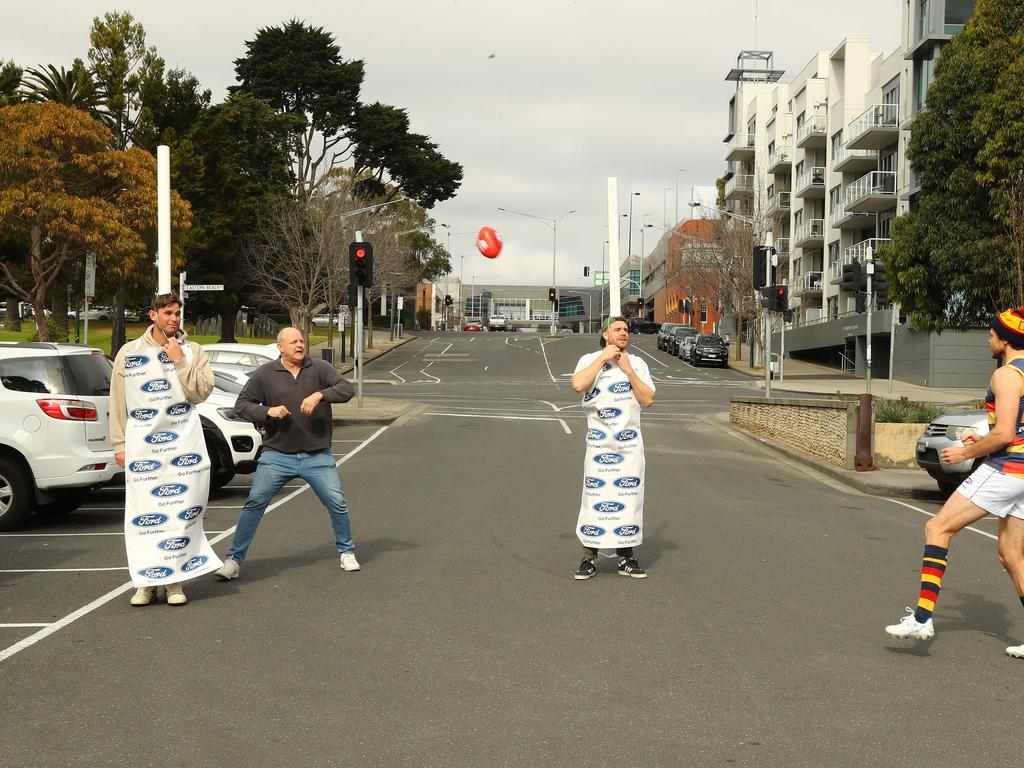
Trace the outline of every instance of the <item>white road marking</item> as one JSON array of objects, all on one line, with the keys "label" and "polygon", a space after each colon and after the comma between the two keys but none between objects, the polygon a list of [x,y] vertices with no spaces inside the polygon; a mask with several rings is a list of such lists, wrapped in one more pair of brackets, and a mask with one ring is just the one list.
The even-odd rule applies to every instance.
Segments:
[{"label": "white road marking", "polygon": [[389,372],[405,384],[406,380],[395,372],[410,361],[407,360]]},{"label": "white road marking", "polygon": [[43,569],[6,569],[0,570],[0,573],[63,573],[94,572],[127,571],[128,567],[122,566],[123,567],[65,568]]},{"label": "white road marking", "polygon": [[44,623],[0,623],[0,628],[30,628],[47,627],[51,625]]},{"label": "white road marking", "polygon": [[426,415],[471,418],[480,418],[510,420],[534,420],[554,422],[560,422],[565,430],[570,434],[568,427],[562,420],[554,417],[544,416],[521,416],[467,413],[433,412],[428,411],[423,414]]},{"label": "white road marking", "polygon": [[[930,512],[924,509],[915,506],[897,499],[889,498],[884,499],[898,505],[906,507],[930,517],[934,517],[936,513]],[[998,541],[998,536],[985,531],[980,530],[971,526],[967,526],[966,529],[994,540]]]},{"label": "white road marking", "polygon": [[552,373],[548,360],[543,339],[537,338],[540,342],[541,352],[543,355],[545,364],[551,381],[555,383],[557,388],[558,383],[557,379]]},{"label": "white road marking", "polygon": [[558,421],[562,426],[566,434],[570,434],[571,435],[572,433],[570,429],[563,419],[558,419]]},{"label": "white road marking", "polygon": [[[433,381],[433,383],[439,383],[441,382],[440,378],[435,377],[425,371],[422,368],[419,372],[426,376],[430,377]],[[430,382],[425,382],[428,383]]]},{"label": "white road marking", "polygon": [[[99,608],[133,588],[133,583],[129,581],[111,590],[107,593],[16,643],[0,651],[0,663],[23,650],[28,648]],[[339,466],[364,448],[387,430],[390,426],[383,426],[366,439],[350,453],[335,464]],[[310,487],[305,485],[268,506],[265,515],[286,503]],[[211,545],[216,544],[234,532],[236,528],[232,527],[209,541]]]}]

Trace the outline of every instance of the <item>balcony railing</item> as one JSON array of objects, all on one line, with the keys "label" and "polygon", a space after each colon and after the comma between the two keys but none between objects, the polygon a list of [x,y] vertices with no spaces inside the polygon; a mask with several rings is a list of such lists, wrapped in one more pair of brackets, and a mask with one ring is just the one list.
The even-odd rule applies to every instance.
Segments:
[{"label": "balcony railing", "polygon": [[862,229],[874,224],[875,220],[874,215],[869,213],[855,213],[848,210],[845,201],[840,201],[833,206],[830,212],[829,222],[831,227],[839,229]]},{"label": "balcony railing", "polygon": [[871,106],[849,125],[846,147],[850,149],[880,149],[895,141],[899,131],[899,117],[897,104],[877,104]]},{"label": "balcony railing", "polygon": [[840,274],[842,265],[851,264],[856,262],[862,264],[866,263],[869,249],[874,256],[877,256],[878,248],[883,244],[890,242],[889,238],[869,238],[846,248],[842,257],[839,261],[837,266],[833,271],[834,274]]},{"label": "balcony railing", "polygon": [[797,176],[795,188],[797,197],[824,197],[826,170],[824,167],[810,167],[812,168],[806,169]]},{"label": "balcony railing", "polygon": [[749,160],[753,158],[755,153],[755,148],[756,134],[752,133],[739,133],[729,142],[726,157],[726,161],[738,161]]},{"label": "balcony railing", "polygon": [[820,293],[823,289],[823,273],[819,271],[805,273],[797,277],[793,283],[791,289],[791,293],[795,295],[802,295],[808,293]]},{"label": "balcony railing", "polygon": [[787,237],[775,238],[774,244],[777,254],[781,257],[785,257],[789,255],[790,251],[790,238]]},{"label": "balcony railing", "polygon": [[768,166],[768,173],[777,173],[790,170],[793,158],[793,153],[790,147],[775,147],[769,155]]},{"label": "balcony railing", "polygon": [[850,149],[846,147],[840,147],[834,154],[832,160],[833,170],[842,172],[857,171],[866,171],[878,166],[878,150]]},{"label": "balcony railing", "polygon": [[769,216],[775,216],[783,214],[788,214],[791,209],[791,192],[787,190],[782,190],[775,193],[768,198],[767,205],[767,212]]},{"label": "balcony railing", "polygon": [[827,132],[827,115],[820,113],[813,115],[806,119],[804,123],[800,125],[797,131],[797,147],[804,148],[816,144],[825,140]]},{"label": "balcony railing", "polygon": [[895,207],[896,203],[896,173],[887,171],[872,171],[859,178],[846,188],[845,206],[847,211],[854,213],[875,213]]},{"label": "balcony railing", "polygon": [[800,224],[794,231],[792,239],[796,247],[800,247],[806,243],[818,240],[824,240],[824,235],[825,223],[823,219],[810,219]]},{"label": "balcony railing", "polygon": [[726,182],[724,192],[726,199],[737,196],[743,196],[750,195],[753,190],[753,183],[754,179],[753,175],[735,175]]}]

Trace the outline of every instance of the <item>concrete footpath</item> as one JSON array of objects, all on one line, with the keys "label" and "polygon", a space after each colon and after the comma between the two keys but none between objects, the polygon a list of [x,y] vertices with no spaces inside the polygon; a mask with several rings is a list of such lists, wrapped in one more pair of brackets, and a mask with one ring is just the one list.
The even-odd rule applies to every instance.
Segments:
[{"label": "concrete footpath", "polygon": [[[333,423],[340,426],[349,425],[389,425],[401,419],[410,417],[423,410],[425,405],[409,401],[377,397],[363,396],[361,408],[355,397],[347,403],[332,405]],[[402,339],[390,340],[387,332],[374,332],[373,346],[365,351],[364,362],[369,362],[416,339],[414,335],[405,335]],[[336,367],[343,374],[350,374],[355,366],[350,354],[345,363],[336,362]],[[322,357],[321,351],[328,346],[325,342],[313,346],[310,350],[310,357]],[[349,375],[345,378],[353,378]]]}]

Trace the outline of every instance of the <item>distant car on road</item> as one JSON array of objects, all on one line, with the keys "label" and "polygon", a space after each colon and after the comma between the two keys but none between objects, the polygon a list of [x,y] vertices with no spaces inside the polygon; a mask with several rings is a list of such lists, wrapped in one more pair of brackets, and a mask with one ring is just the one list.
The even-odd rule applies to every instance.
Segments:
[{"label": "distant car on road", "polygon": [[696,330],[688,326],[676,326],[667,338],[666,342],[665,351],[674,356],[680,356],[680,347],[683,341],[687,338],[695,337],[697,334]]},{"label": "distant car on road", "polygon": [[[683,337],[677,344],[676,353],[678,358],[692,364],[692,354],[698,335],[694,332]],[[695,330],[691,328],[690,331]]]},{"label": "distant car on road", "polygon": [[565,327],[557,329],[559,334],[570,335],[574,334],[574,330],[572,328]]},{"label": "distant car on road", "polygon": [[677,323],[663,323],[657,334],[657,348],[660,350],[665,350],[668,337],[674,328],[681,326]]},{"label": "distant car on road", "polygon": [[463,331],[472,332],[482,332],[482,327],[479,323],[475,322],[466,323],[463,327]]},{"label": "distant car on road", "polygon": [[109,321],[112,316],[112,312],[109,307],[99,306],[90,306],[87,313],[83,306],[77,310],[69,310],[67,314],[68,318],[74,319],[76,316],[80,319],[84,319],[104,321]]},{"label": "distant car on road", "polygon": [[728,367],[728,347],[720,336],[716,334],[700,334],[696,339],[691,352],[690,362],[695,366],[705,363],[714,363],[724,367]]},{"label": "distant car on road", "polygon": [[650,334],[655,333],[660,329],[660,324],[656,323],[640,318],[629,318],[627,321],[627,326],[629,333],[637,333]]},{"label": "distant car on road", "polygon": [[989,433],[986,410],[973,410],[960,413],[941,416],[930,423],[918,439],[916,447],[916,459],[918,466],[925,470],[937,483],[940,490],[950,493],[983,461],[984,457],[966,461],[959,464],[947,464],[942,461],[940,455],[943,448],[962,446],[961,437],[975,431],[979,437]]}]

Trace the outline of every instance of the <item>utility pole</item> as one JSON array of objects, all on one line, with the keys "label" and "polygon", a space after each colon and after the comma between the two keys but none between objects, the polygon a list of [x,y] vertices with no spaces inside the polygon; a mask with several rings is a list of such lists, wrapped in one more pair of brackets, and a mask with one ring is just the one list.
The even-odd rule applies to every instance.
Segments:
[{"label": "utility pole", "polygon": [[[764,341],[763,345],[764,351],[765,393],[766,397],[771,398],[771,312],[769,308],[764,309]],[[775,251],[773,243],[773,233],[770,229],[766,234],[765,245],[768,249],[765,260],[766,273],[765,278],[765,286],[771,286],[773,269],[775,258]]]},{"label": "utility pole", "polygon": [[867,288],[866,339],[866,394],[871,395],[872,361],[872,306],[873,302],[872,285],[872,280],[874,272],[874,257],[872,248],[868,246],[866,262]]}]

